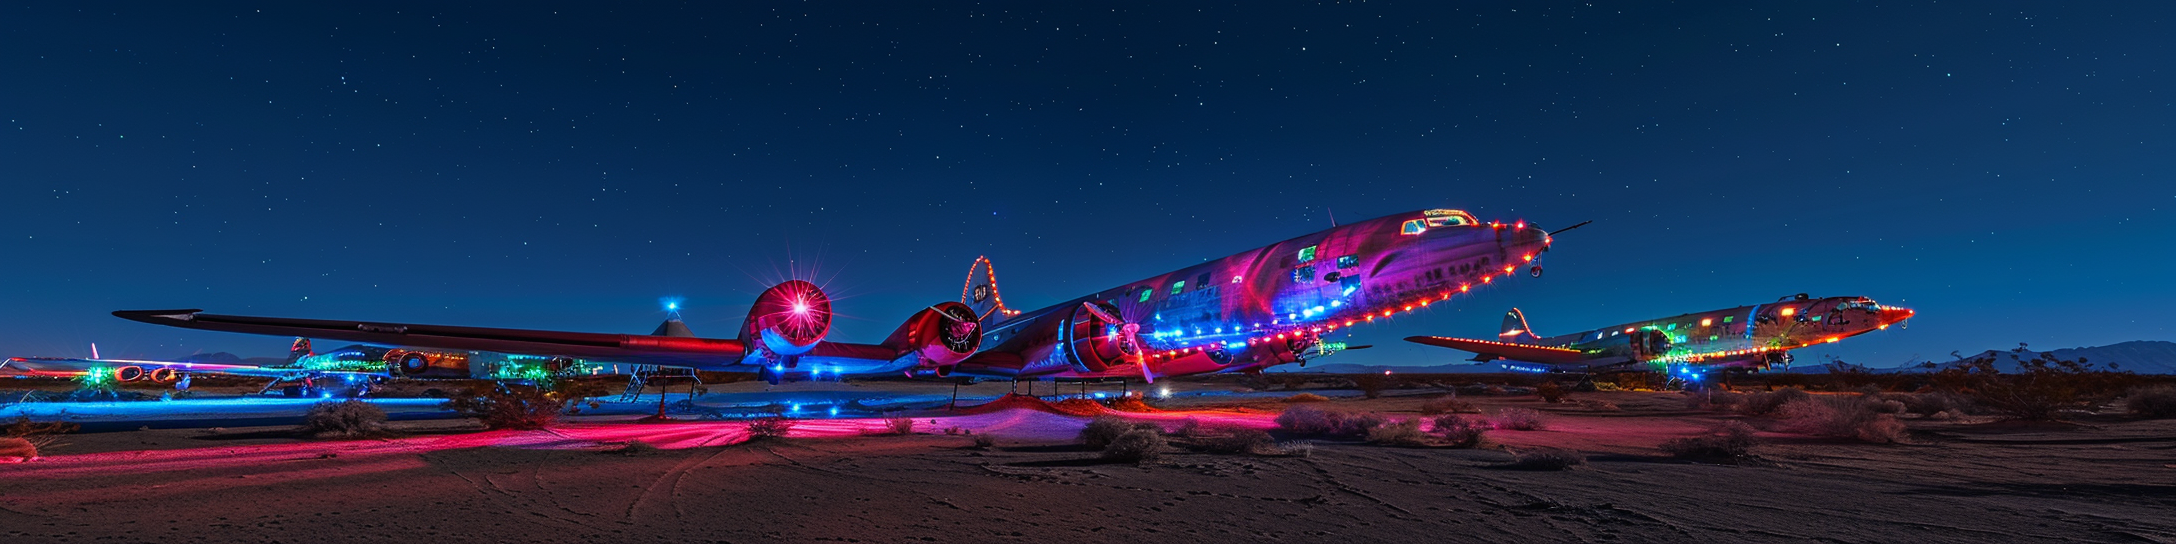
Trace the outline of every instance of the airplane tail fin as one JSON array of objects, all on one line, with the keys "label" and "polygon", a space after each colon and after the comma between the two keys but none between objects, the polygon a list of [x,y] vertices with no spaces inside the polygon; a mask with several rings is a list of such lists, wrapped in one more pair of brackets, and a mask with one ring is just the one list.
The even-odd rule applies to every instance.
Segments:
[{"label": "airplane tail fin", "polygon": [[959,301],[974,311],[978,321],[987,324],[1003,321],[1006,316],[1018,313],[1005,307],[999,293],[990,259],[979,256],[971,267]]},{"label": "airplane tail fin", "polygon": [[302,358],[314,354],[309,338],[297,337],[291,345],[290,352],[287,358],[287,364],[291,366],[295,364]]},{"label": "airplane tail fin", "polygon": [[1513,308],[1505,315],[1500,332],[1498,336],[1499,341],[1513,343],[1529,344],[1538,342],[1540,339],[1538,335],[1534,333],[1520,309]]}]

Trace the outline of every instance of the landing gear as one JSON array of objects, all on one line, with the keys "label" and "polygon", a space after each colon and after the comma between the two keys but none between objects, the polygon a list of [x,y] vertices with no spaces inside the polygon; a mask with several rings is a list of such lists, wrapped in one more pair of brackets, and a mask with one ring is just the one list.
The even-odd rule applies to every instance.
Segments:
[{"label": "landing gear", "polygon": [[1543,268],[1538,265],[1531,267],[1529,272],[1531,276],[1535,278],[1539,278],[1543,276]]}]

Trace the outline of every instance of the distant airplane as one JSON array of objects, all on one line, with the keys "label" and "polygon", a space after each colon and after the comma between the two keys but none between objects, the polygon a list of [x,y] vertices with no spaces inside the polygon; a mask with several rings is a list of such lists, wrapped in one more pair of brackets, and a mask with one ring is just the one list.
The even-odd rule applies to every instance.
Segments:
[{"label": "distant airplane", "polygon": [[1506,313],[1498,340],[1486,340],[1423,336],[1407,337],[1407,341],[1474,352],[1474,361],[1506,360],[1505,369],[1530,372],[1583,372],[1592,373],[1661,371],[1676,376],[1696,377],[1718,368],[1756,371],[1791,362],[1791,350],[1886,329],[1915,315],[1911,309],[1882,305],[1866,297],[1833,297],[1814,299],[1804,293],[1780,298],[1772,303],[1724,309],[1635,322],[1545,338],[1538,337],[1517,308]]},{"label": "distant airplane", "polygon": [[220,315],[191,310],[115,311],[123,319],[184,328],[341,340],[414,349],[504,353],[573,361],[623,363],[728,372],[754,372],[768,381],[881,374],[1006,379],[1105,379],[1255,370],[1333,353],[1339,346],[1321,340],[1321,334],[1423,308],[1519,272],[1522,266],[1539,277],[1538,257],[1551,246],[1550,234],[1525,223],[1483,223],[1464,211],[1427,209],[1332,228],[1025,313],[1004,306],[987,259],[976,260],[958,301],[941,302],[917,312],[879,344],[827,342],[832,304],[819,287],[799,279],[776,285],[758,296],[736,339],[698,338],[671,319],[650,336]]},{"label": "distant airplane", "polygon": [[177,390],[188,390],[192,376],[199,374],[272,378],[263,391],[290,383],[285,392],[291,396],[320,396],[337,390],[359,395],[366,393],[377,378],[393,376],[384,364],[373,365],[312,354],[309,340],[297,338],[284,364],[270,365],[118,359],[101,359],[94,344],[92,358],[28,357],[12,357],[0,361],[0,376],[48,377],[77,379],[98,383],[144,382],[174,385]]}]

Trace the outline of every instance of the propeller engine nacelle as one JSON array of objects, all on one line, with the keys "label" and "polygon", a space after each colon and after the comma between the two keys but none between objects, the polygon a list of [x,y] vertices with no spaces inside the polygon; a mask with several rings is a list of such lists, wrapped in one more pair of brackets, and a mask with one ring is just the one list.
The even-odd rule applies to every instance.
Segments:
[{"label": "propeller engine nacelle", "polygon": [[1060,344],[1070,363],[1078,369],[1089,372],[1102,372],[1113,366],[1131,363],[1130,358],[1139,355],[1140,348],[1133,343],[1138,341],[1129,338],[1130,332],[1124,328],[1130,325],[1116,318],[1119,314],[1117,307],[1107,302],[1092,301],[1075,308],[1060,330]]},{"label": "propeller engine nacelle", "polygon": [[947,301],[933,305],[914,314],[880,345],[896,349],[901,355],[912,353],[917,356],[920,368],[943,368],[958,364],[979,350],[983,332],[973,309],[964,303]]},{"label": "propeller engine nacelle", "polygon": [[827,295],[816,285],[802,280],[791,280],[771,287],[757,297],[740,332],[740,338],[751,347],[758,347],[776,356],[796,356],[807,352],[823,339],[829,331],[832,315],[831,304]]}]

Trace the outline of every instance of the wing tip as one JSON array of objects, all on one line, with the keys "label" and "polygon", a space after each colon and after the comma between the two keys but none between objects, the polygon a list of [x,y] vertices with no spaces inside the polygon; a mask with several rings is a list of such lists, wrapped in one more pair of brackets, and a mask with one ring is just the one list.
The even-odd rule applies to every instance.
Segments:
[{"label": "wing tip", "polygon": [[155,323],[161,320],[175,320],[184,321],[193,320],[194,316],[204,310],[198,309],[172,309],[168,310],[119,310],[111,312],[113,316],[129,320],[150,323]]}]

